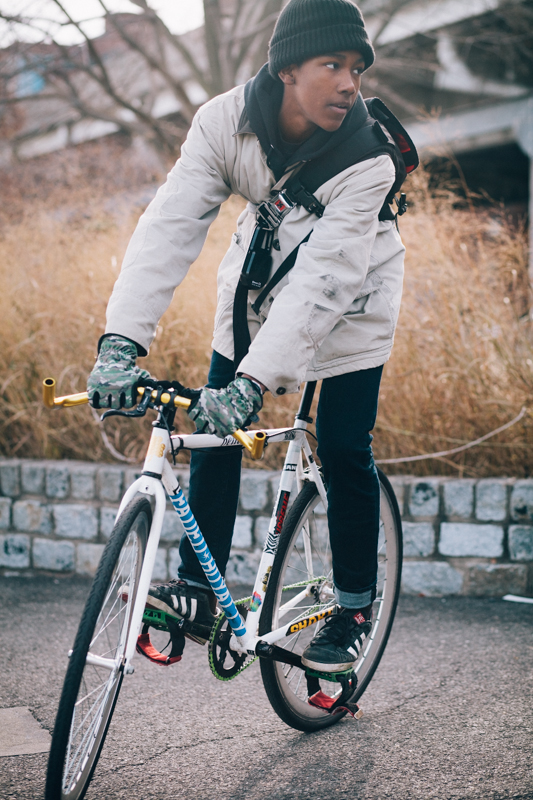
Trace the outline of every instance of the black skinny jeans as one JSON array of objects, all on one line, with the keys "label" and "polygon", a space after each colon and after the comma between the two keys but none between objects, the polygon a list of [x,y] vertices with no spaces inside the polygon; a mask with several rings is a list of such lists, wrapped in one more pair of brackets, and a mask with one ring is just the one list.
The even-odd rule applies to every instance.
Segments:
[{"label": "black skinny jeans", "polygon": [[[377,576],[377,546],[379,530],[379,483],[371,447],[372,437],[370,433],[376,421],[379,388],[383,366],[323,379],[318,407],[317,418],[318,457],[321,461],[328,490],[328,517],[332,554],[335,589],[338,602],[345,607],[358,608],[367,605],[373,598]],[[191,452],[189,503],[219,569],[224,574],[229,556],[237,508],[240,483],[241,450],[237,448],[217,449]],[[180,547],[181,562],[178,573],[180,578],[199,585],[209,585],[188,540],[184,534]],[[234,379],[233,362],[214,351],[207,384],[211,388],[224,388]]]}]

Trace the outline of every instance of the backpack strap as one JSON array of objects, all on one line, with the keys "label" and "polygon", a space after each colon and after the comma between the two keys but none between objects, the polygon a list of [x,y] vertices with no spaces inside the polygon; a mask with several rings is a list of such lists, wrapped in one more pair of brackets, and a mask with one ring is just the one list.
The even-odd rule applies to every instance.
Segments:
[{"label": "backpack strap", "polygon": [[[302,185],[307,193],[314,197],[313,193],[322,185],[339,173],[358,163],[384,154],[389,155],[395,167],[396,177],[393,185],[379,213],[379,220],[395,220],[396,216],[390,207],[407,176],[420,164],[415,145],[407,132],[398,119],[378,97],[364,100],[369,113],[365,123],[338,147],[320,157],[309,162],[289,180],[284,188],[284,192],[296,196],[298,185]],[[309,212],[316,213],[309,204],[301,203]]]},{"label": "backpack strap", "polygon": [[234,361],[235,371],[248,352],[251,342],[247,316],[248,296],[249,288],[239,281],[235,294],[233,304],[233,329],[234,351]]},{"label": "backpack strap", "polygon": [[269,281],[252,306],[253,311],[258,314],[265,299],[272,290],[285,276],[291,270],[295,263],[300,247],[309,240],[312,232],[311,230],[307,235],[291,252],[276,271]]}]

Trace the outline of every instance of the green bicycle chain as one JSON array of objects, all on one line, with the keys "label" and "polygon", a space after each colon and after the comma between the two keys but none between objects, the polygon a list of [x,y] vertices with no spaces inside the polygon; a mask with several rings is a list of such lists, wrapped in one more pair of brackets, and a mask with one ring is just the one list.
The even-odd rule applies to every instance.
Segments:
[{"label": "green bicycle chain", "polygon": [[[214,640],[221,626],[226,620],[226,616],[223,612],[217,619],[212,629],[208,645],[209,651],[209,665],[214,676],[219,680],[227,682],[233,679],[239,675],[256,661],[259,659],[256,655],[248,661],[238,670],[231,676],[222,676],[217,672],[213,657]],[[323,576],[310,580],[302,581],[283,587],[282,592],[297,588],[301,588],[315,582],[328,580]],[[235,605],[238,606],[251,601],[253,597],[247,597],[236,601]],[[314,613],[315,606],[305,610],[305,616]]]}]

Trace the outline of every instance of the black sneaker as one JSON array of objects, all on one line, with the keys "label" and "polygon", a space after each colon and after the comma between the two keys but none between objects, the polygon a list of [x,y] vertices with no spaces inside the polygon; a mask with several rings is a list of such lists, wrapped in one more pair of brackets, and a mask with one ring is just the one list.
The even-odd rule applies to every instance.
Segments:
[{"label": "black sneaker", "polygon": [[302,664],[308,668],[323,672],[342,672],[350,669],[357,659],[365,640],[370,632],[372,625],[366,614],[361,611],[339,607],[336,613],[327,618],[324,625],[305,649],[302,655]]},{"label": "black sneaker", "polygon": [[146,606],[164,611],[174,617],[181,618],[204,625],[212,626],[216,618],[215,612],[216,606],[216,600],[211,590],[189,585],[185,580],[172,580],[168,583],[150,586]]},{"label": "black sneaker", "polygon": [[[216,619],[216,598],[211,590],[189,585],[186,581],[174,579],[165,584],[151,585],[148,592],[146,608],[159,610],[179,620],[183,619],[187,621],[183,628],[186,637],[200,644],[205,644],[208,639],[213,625]],[[127,587],[122,587],[122,599],[127,601]]]}]

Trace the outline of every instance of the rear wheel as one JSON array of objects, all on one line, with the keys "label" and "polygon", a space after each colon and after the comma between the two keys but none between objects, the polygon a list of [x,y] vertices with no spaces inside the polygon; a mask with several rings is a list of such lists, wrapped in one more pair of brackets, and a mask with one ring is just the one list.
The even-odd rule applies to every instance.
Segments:
[{"label": "rear wheel", "polygon": [[[143,496],[137,496],[129,504],[121,515],[104,550],[82,617],[71,654],[58,709],[49,758],[45,794],[46,800],[81,800],[85,794],[100,755],[122,683],[125,651],[148,536],[151,524],[151,508],[149,500]],[[123,601],[121,587],[128,586],[127,599]]]},{"label": "rear wheel", "polygon": [[[300,655],[318,630],[315,624],[299,627],[298,622],[308,617],[326,615],[335,605],[327,519],[315,484],[307,483],[297,497],[284,524],[261,615],[259,635],[291,623],[287,636],[276,644]],[[381,497],[377,593],[373,609],[373,628],[354,667],[359,682],[350,702],[356,702],[366,689],[381,659],[392,627],[400,589],[402,554],[401,520],[395,495],[388,479],[379,471]],[[308,704],[308,688],[304,671],[296,667],[262,658],[260,662],[263,681],[271,705],[282,720],[292,727],[304,731],[315,731],[336,723],[344,714],[330,715]],[[320,679],[320,690],[330,696],[339,696],[340,684]]]}]

